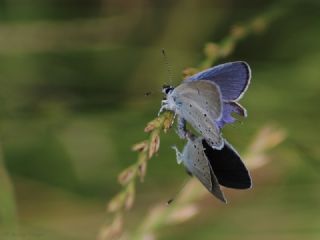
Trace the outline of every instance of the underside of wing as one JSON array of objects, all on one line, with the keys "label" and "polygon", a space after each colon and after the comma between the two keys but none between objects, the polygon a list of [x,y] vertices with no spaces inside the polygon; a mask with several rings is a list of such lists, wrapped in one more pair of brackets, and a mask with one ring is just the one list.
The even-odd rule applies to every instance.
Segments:
[{"label": "underside of wing", "polygon": [[222,148],[224,143],[221,134],[220,130],[216,122],[207,116],[206,117],[206,112],[202,109],[195,106],[192,107],[188,104],[183,103],[181,106],[181,110],[179,114],[201,135],[206,139],[211,146],[217,149],[221,149]]},{"label": "underside of wing", "polygon": [[221,149],[223,145],[223,140],[221,136],[220,130],[216,122],[221,119],[222,113],[222,102],[220,97],[220,93],[217,86],[207,81],[196,81],[198,82],[183,84],[176,88],[174,97],[176,101],[177,105],[177,113],[184,119],[199,133],[205,137],[212,147],[219,149]]},{"label": "underside of wing", "polygon": [[241,61],[233,62],[218,65],[198,73],[184,80],[185,83],[192,82],[202,80],[208,80],[213,82],[218,85],[221,91],[222,95],[222,99],[228,101],[234,101],[239,100],[247,89],[250,82],[251,76],[251,70],[249,66],[246,62]]},{"label": "underside of wing", "polygon": [[188,171],[198,179],[207,189],[209,191],[215,196],[222,201],[226,202],[224,195],[220,188],[218,181],[211,168],[208,160],[205,155],[201,140],[202,139],[198,138],[192,142],[190,139],[184,149],[183,154],[184,164]]},{"label": "underside of wing", "polygon": [[222,103],[221,94],[218,86],[210,81],[202,80],[200,81],[192,82],[188,83],[184,83],[175,88],[174,93],[178,102],[188,102],[191,108],[194,106],[202,110],[202,112],[206,113],[209,118],[216,120],[220,118],[222,113]]}]

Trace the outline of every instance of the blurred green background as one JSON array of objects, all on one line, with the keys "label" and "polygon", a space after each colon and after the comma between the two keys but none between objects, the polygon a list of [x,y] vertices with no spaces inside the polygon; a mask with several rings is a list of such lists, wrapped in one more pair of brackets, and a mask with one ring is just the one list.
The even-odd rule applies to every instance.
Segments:
[{"label": "blurred green background", "polygon": [[[102,224],[110,218],[106,213],[106,202],[121,189],[115,178],[121,170],[136,160],[136,154],[130,151],[131,145],[148,137],[143,131],[145,124],[156,116],[160,105],[161,87],[168,79],[160,48],[165,48],[172,68],[175,86],[181,81],[184,68],[198,65],[204,58],[202,50],[206,42],[218,42],[229,33],[230,27],[238,23],[243,23],[269,11],[279,11],[279,15],[262,33],[251,35],[240,42],[232,55],[218,62],[245,60],[251,65],[253,76],[250,88],[241,102],[248,110],[249,116],[243,123],[225,127],[224,134],[240,152],[244,151],[255,133],[266,123],[276,123],[288,132],[287,140],[271,152],[273,159],[267,166],[253,173],[254,188],[246,192],[233,191],[229,205],[211,204],[217,200],[208,197],[200,214],[185,224],[165,228],[159,235],[160,239],[320,239],[320,158],[319,140],[320,96],[320,2],[315,0],[297,1],[199,1],[195,0],[173,1],[57,0],[0,0],[0,233],[1,239],[80,239],[94,239]],[[171,144],[184,145],[172,131],[161,138],[161,148],[158,156],[150,161],[145,182],[137,187],[137,198],[134,209],[128,215],[127,225],[133,228],[154,202],[165,201],[174,194],[185,177],[184,169],[176,164],[174,152],[170,148]],[[151,97],[143,94],[152,91]]]}]

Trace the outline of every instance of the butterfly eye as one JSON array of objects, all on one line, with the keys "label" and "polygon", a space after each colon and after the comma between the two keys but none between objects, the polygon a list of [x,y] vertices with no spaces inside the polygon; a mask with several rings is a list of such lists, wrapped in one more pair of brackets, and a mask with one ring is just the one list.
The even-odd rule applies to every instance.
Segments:
[{"label": "butterfly eye", "polygon": [[166,95],[171,92],[174,88],[171,86],[167,85],[163,85],[162,90],[162,92],[166,94]]},{"label": "butterfly eye", "polygon": [[171,88],[167,88],[165,91],[166,95],[167,94],[173,89]]}]

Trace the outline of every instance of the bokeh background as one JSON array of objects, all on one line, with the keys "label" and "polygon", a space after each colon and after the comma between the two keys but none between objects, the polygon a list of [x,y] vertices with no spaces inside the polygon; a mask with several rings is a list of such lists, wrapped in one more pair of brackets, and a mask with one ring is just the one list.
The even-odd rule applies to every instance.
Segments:
[{"label": "bokeh background", "polygon": [[[180,84],[183,68],[196,66],[204,59],[203,48],[207,42],[218,42],[229,34],[230,28],[236,24],[245,23],[258,16],[277,11],[277,17],[260,33],[250,35],[239,42],[231,55],[217,63],[244,59],[251,65],[253,76],[251,86],[241,102],[248,110],[249,116],[243,123],[225,127],[224,134],[240,152],[244,152],[256,132],[266,124],[275,124],[287,132],[287,140],[269,152],[272,159],[267,165],[253,173],[254,187],[251,191],[231,191],[227,193],[230,204],[222,205],[209,195],[202,201],[200,214],[182,224],[164,227],[158,235],[159,239],[320,239],[320,150],[319,145],[320,119],[320,2],[315,0],[295,1],[198,1],[194,0],[176,1],[54,0],[0,0],[0,7],[0,239],[46,239],[77,240],[94,239],[102,225],[111,221],[112,215],[106,213],[106,202],[122,188],[116,181],[119,172],[137,159],[130,149],[133,144],[148,137],[143,131],[147,122],[155,117],[160,105],[162,84],[169,82],[161,51],[165,47],[171,67],[174,85]],[[144,183],[137,186],[137,197],[134,208],[126,214],[126,227],[133,229],[154,203],[168,200],[179,188],[185,176],[184,169],[176,164],[174,152],[169,148],[173,144],[184,146],[173,130],[161,138],[161,147],[157,157],[150,160]],[[151,90],[151,96],[145,96]]]}]

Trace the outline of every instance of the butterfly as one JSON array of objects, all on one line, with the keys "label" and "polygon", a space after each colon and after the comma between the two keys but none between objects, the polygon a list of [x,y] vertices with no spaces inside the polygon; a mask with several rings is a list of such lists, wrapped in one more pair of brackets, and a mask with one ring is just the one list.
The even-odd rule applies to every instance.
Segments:
[{"label": "butterfly", "polygon": [[247,169],[242,161],[240,156],[232,146],[225,139],[223,148],[219,150],[211,147],[203,137],[197,137],[193,136],[189,138],[182,152],[180,152],[176,147],[172,147],[176,150],[177,161],[179,164],[183,163],[189,173],[197,178],[207,189],[211,193],[220,200],[226,203],[227,201],[221,189],[220,185],[230,188],[239,189],[246,189],[251,188],[252,184],[251,178]]},{"label": "butterfly", "polygon": [[246,109],[241,106],[238,102],[246,91],[249,85],[251,77],[251,71],[249,66],[246,62],[240,61],[222,64],[205,70],[185,79],[181,84],[176,87],[168,86],[163,86],[163,92],[165,95],[165,100],[162,101],[162,105],[159,112],[166,110],[172,110],[178,117],[178,135],[182,138],[186,138],[187,133],[186,126],[187,121],[200,135],[202,135],[210,146],[216,149],[222,149],[224,145],[224,140],[221,134],[221,128],[226,124],[232,123],[236,120],[232,115],[234,112],[242,116],[247,117]]}]

